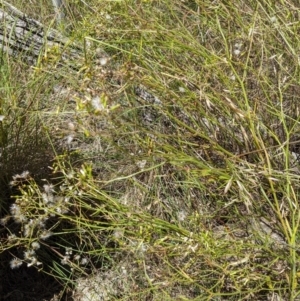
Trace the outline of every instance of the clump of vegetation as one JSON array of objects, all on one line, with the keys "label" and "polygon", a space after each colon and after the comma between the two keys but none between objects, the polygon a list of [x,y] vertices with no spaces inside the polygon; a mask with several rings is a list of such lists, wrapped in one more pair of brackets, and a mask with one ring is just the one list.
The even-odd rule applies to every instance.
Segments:
[{"label": "clump of vegetation", "polygon": [[[2,236],[1,253],[10,254],[10,266],[14,269],[34,266],[73,290],[73,300],[299,300],[299,294],[299,178],[299,37],[299,13],[293,1],[193,1],[99,1],[91,0],[70,2],[69,33],[81,41],[84,50],[81,68],[76,72],[45,65],[26,74],[26,67],[5,57],[6,64],[2,66],[3,88],[1,92],[1,129],[5,133],[1,147],[1,185],[5,185],[1,197]],[[25,76],[16,79],[17,69]],[[82,10],[75,9],[77,2],[82,6]],[[33,153],[31,159],[23,155]]]}]

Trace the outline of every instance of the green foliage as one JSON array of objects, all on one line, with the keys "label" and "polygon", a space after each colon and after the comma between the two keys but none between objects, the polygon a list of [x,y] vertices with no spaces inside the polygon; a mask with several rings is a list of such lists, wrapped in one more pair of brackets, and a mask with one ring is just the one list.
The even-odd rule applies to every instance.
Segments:
[{"label": "green foliage", "polygon": [[[7,233],[1,244],[1,251],[10,251],[17,258],[11,264],[33,265],[65,283],[80,286],[80,277],[102,277],[105,281],[107,300],[298,300],[299,290],[299,164],[299,14],[293,1],[180,1],[175,0],[159,1],[107,1],[91,0],[86,3],[82,1],[70,1],[70,10],[81,18],[71,20],[75,36],[85,38],[85,58],[78,73],[61,72],[54,79],[55,67],[42,66],[38,71],[15,81],[10,79],[17,71],[8,67],[2,73],[5,88],[1,90],[1,107],[8,138],[2,146],[1,167],[7,166],[2,182],[11,182],[8,191],[13,193],[1,217]],[[34,148],[35,159],[29,162],[21,155]],[[20,163],[18,167],[8,164],[11,151]],[[38,167],[46,155],[54,161],[45,163],[41,173]],[[99,297],[100,289],[93,287],[89,290]],[[15,255],[16,246],[23,251],[22,256]],[[82,11],[74,9],[79,2]]]}]

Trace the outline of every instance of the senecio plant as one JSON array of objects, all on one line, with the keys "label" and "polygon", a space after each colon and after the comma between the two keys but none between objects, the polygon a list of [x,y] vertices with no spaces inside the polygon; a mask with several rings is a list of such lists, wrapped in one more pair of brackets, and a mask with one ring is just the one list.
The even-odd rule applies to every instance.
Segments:
[{"label": "senecio plant", "polygon": [[[4,226],[10,224],[11,219],[16,226],[7,228],[10,233],[7,238],[10,247],[19,246],[23,248],[23,253],[20,258],[16,256],[9,262],[12,269],[19,268],[23,263],[29,267],[34,266],[39,267],[43,265],[38,256],[39,251],[44,245],[44,249],[48,245],[50,238],[56,235],[63,235],[63,233],[56,233],[59,228],[61,232],[61,225],[63,222],[72,224],[72,218],[76,212],[74,206],[76,203],[75,199],[84,192],[81,190],[88,168],[83,167],[79,170],[80,176],[79,182],[75,181],[75,176],[72,172],[67,175],[64,180],[55,186],[49,183],[45,184],[40,188],[31,177],[28,171],[15,175],[10,183],[10,185],[18,190],[14,203],[10,207],[10,214],[1,219],[1,224]],[[63,255],[56,251],[62,265],[68,265],[72,266],[72,262],[76,265],[86,265],[89,260],[80,253],[74,254],[71,247],[66,246]]]}]

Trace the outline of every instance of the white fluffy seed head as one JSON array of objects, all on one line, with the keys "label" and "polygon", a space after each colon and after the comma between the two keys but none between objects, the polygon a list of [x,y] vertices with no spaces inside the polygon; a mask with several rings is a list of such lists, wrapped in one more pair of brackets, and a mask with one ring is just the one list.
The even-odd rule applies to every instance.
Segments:
[{"label": "white fluffy seed head", "polygon": [[29,259],[31,260],[35,255],[35,251],[32,249],[28,249],[30,250],[24,251],[24,259],[28,260]]},{"label": "white fluffy seed head", "polygon": [[65,256],[61,259],[61,263],[64,265],[67,265],[69,263],[70,257],[71,256]]},{"label": "white fluffy seed head", "polygon": [[36,242],[32,242],[31,246],[33,250],[36,250],[40,248],[40,244],[39,243],[35,241]]},{"label": "white fluffy seed head", "polygon": [[8,215],[9,216],[5,216],[5,217],[0,219],[0,224],[3,226],[5,226],[10,219],[12,217]]},{"label": "white fluffy seed head", "polygon": [[239,56],[241,52],[239,49],[234,49],[234,52],[233,50],[234,55]]},{"label": "white fluffy seed head", "polygon": [[16,204],[12,204],[10,208],[10,211],[12,215],[16,215],[21,214],[21,208]]},{"label": "white fluffy seed head", "polygon": [[52,236],[53,234],[53,233],[47,230],[44,230],[40,235],[40,239],[45,240]]},{"label": "white fluffy seed head", "polygon": [[86,265],[88,263],[88,259],[86,258],[82,258],[81,262],[79,263],[82,265]]},{"label": "white fluffy seed head", "polygon": [[44,190],[46,193],[50,193],[54,192],[54,186],[51,184],[47,184],[43,185]]},{"label": "white fluffy seed head", "polygon": [[99,57],[99,62],[101,66],[103,66],[107,65],[108,61],[108,58],[106,57],[101,57],[100,59]]},{"label": "white fluffy seed head", "polygon": [[23,263],[20,259],[16,258],[15,258],[10,261],[10,265],[11,269],[16,269],[20,267]]},{"label": "white fluffy seed head", "polygon": [[15,214],[14,217],[13,216],[15,222],[18,223],[25,223],[27,221],[27,217],[24,215],[20,213],[21,214]]}]

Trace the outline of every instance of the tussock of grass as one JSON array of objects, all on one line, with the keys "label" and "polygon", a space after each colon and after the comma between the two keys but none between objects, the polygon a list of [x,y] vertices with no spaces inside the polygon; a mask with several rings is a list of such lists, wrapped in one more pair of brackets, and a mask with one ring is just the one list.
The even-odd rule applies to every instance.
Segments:
[{"label": "tussock of grass", "polygon": [[[1,251],[10,253],[27,265],[35,266],[74,290],[74,300],[203,300],[299,300],[298,229],[300,220],[298,199],[299,189],[299,125],[298,90],[299,65],[298,12],[293,1],[220,1],[121,1],[111,2],[91,0],[83,6],[79,22],[73,21],[74,36],[85,37],[87,58],[79,72],[53,77],[54,70],[41,69],[41,73],[11,81],[18,67],[9,63],[2,67],[1,114],[5,115],[3,125],[9,136],[2,150],[1,167],[6,171],[0,179],[4,183],[13,180],[2,199],[2,222],[4,226]],[[43,165],[43,177],[34,163],[48,156],[54,160]],[[28,161],[21,155],[34,150],[35,160]],[[102,52],[94,56],[95,48],[101,48],[111,57],[108,61]],[[41,247],[29,254],[34,242],[39,243]],[[9,164],[12,151],[18,166]],[[31,175],[15,176],[28,169]],[[52,94],[61,88],[65,93]],[[32,146],[33,138],[41,142]],[[14,96],[19,102],[11,104]],[[84,293],[88,281],[91,286]]]}]

